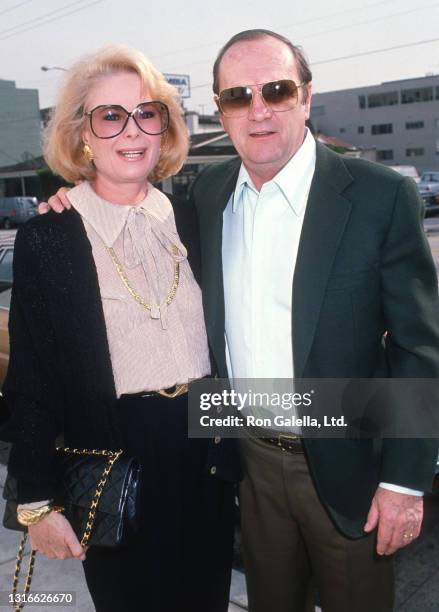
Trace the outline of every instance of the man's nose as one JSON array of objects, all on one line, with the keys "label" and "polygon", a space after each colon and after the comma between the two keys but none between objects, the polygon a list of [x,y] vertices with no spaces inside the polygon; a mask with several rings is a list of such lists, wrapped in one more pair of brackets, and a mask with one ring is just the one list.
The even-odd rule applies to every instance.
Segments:
[{"label": "man's nose", "polygon": [[272,115],[272,111],[264,99],[261,92],[258,88],[254,88],[251,103],[249,110],[248,117],[250,120],[261,121]]}]

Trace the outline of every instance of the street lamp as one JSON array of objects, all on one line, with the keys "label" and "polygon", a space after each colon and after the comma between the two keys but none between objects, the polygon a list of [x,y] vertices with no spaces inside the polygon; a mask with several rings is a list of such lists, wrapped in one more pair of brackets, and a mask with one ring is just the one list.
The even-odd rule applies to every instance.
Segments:
[{"label": "street lamp", "polygon": [[49,67],[51,66],[41,66],[41,70],[45,72],[53,70],[67,71],[67,69],[62,67],[55,66]]}]

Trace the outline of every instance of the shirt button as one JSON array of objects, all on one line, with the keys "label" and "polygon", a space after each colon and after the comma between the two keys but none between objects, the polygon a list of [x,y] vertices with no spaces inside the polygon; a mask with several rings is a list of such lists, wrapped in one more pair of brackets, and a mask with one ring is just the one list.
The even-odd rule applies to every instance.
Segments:
[{"label": "shirt button", "polygon": [[210,473],[211,475],[215,475],[217,470],[216,466],[212,466],[210,469]]},{"label": "shirt button", "polygon": [[215,436],[214,441],[215,444],[219,444],[221,441],[221,437],[219,436]]}]

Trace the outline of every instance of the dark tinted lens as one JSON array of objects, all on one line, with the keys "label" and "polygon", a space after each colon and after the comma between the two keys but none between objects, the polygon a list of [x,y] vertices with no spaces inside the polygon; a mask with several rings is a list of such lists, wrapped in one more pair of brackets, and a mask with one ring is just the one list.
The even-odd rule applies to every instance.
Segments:
[{"label": "dark tinted lens", "polygon": [[105,106],[99,107],[93,110],[91,116],[91,127],[96,136],[102,138],[106,138],[114,136],[121,132],[124,128],[127,117],[127,113],[123,108],[116,105],[117,106]]},{"label": "dark tinted lens", "polygon": [[169,115],[167,106],[160,102],[147,102],[139,105],[136,110],[134,115],[137,123],[141,130],[150,135],[157,135],[162,133],[168,128],[169,120]]},{"label": "dark tinted lens", "polygon": [[219,96],[220,107],[225,116],[237,116],[243,113],[246,113],[251,103],[252,97],[252,91],[251,87],[239,86],[223,90]]},{"label": "dark tinted lens", "polygon": [[294,107],[297,101],[298,95],[298,89],[294,81],[290,80],[278,80],[280,81],[275,81],[264,84],[262,88],[262,95],[267,104],[274,110],[282,111],[283,110],[288,110]]}]

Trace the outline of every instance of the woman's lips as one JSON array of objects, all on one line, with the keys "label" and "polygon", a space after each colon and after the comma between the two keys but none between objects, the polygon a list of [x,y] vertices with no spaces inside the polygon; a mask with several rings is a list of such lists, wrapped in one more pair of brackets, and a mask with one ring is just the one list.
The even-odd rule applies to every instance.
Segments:
[{"label": "woman's lips", "polygon": [[131,161],[136,161],[144,158],[146,150],[147,149],[131,149],[129,150],[119,150],[118,153],[123,159]]}]

